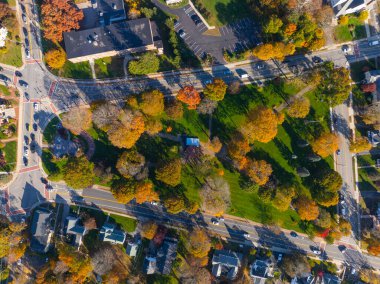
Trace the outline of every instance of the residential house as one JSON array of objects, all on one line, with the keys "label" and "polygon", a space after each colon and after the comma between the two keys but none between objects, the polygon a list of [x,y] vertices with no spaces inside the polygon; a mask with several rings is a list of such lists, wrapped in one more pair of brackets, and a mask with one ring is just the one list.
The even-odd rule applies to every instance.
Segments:
[{"label": "residential house", "polygon": [[372,83],[376,83],[377,80],[380,79],[380,70],[373,70],[365,72],[365,79],[367,84]]},{"label": "residential house", "polygon": [[133,20],[118,22],[107,25],[84,30],[74,31],[64,33],[64,42],[68,60],[74,63],[111,56],[122,55],[129,53],[142,52],[156,49],[159,53],[163,53],[163,46],[155,23],[146,18],[142,18]]},{"label": "residential house", "polygon": [[177,255],[178,240],[173,238],[166,238],[161,246],[156,252],[149,255],[145,257],[143,265],[143,272],[147,274],[161,274],[165,275],[170,274],[173,262]]},{"label": "residential house", "polygon": [[368,139],[368,140],[374,148],[375,147],[380,143],[380,136],[378,131],[374,132],[376,131],[368,131],[367,135]]},{"label": "residential house", "polygon": [[242,257],[243,256],[239,253],[223,250],[216,250],[214,253],[212,260],[212,273],[215,277],[219,278],[220,277],[224,277],[228,279],[229,280],[233,280],[236,276],[241,265]]},{"label": "residential house", "polygon": [[122,244],[124,243],[126,238],[126,234],[124,231],[116,229],[116,225],[108,223],[105,223],[102,227],[100,231],[100,239],[103,241],[109,242],[113,244]]},{"label": "residential house", "polygon": [[263,284],[265,283],[267,278],[269,277],[273,277],[273,263],[269,261],[258,260],[254,260],[256,261],[251,265],[250,270],[250,275],[252,279],[254,284]]},{"label": "residential house", "polygon": [[193,137],[186,137],[185,144],[186,147],[198,147],[200,146],[200,142],[199,138]]},{"label": "residential house", "polygon": [[31,226],[31,242],[30,246],[32,250],[38,252],[42,253],[46,253],[50,248],[51,240],[54,232],[52,224],[52,217],[53,213],[49,210],[44,208],[39,208],[34,211]]},{"label": "residential house", "polygon": [[137,253],[139,245],[137,243],[133,242],[128,242],[126,250],[127,255],[131,257],[135,257]]},{"label": "residential house", "polygon": [[337,18],[343,15],[351,14],[354,13],[359,12],[366,9],[369,10],[373,8],[374,0],[331,0],[331,5]]},{"label": "residential house", "polygon": [[74,245],[79,246],[82,244],[82,240],[85,234],[86,234],[86,230],[84,226],[80,224],[81,220],[77,217],[70,216],[66,217],[66,236],[71,238],[72,241]]}]

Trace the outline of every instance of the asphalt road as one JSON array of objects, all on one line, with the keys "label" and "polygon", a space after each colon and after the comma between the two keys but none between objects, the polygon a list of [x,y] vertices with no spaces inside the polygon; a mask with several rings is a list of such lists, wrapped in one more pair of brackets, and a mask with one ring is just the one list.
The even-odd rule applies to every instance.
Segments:
[{"label": "asphalt road", "polygon": [[[29,10],[33,7],[31,2],[27,2],[28,15],[27,28],[29,34],[32,60],[27,60],[21,71],[23,80],[28,83],[28,88],[20,87],[20,83],[14,75],[14,69],[8,67],[1,73],[6,74],[19,89],[21,93],[22,105],[22,114],[20,118],[19,147],[19,162],[17,167],[18,175],[11,185],[4,192],[8,200],[6,210],[10,217],[15,218],[26,213],[35,205],[42,201],[55,198],[59,202],[66,202],[71,200],[71,191],[66,188],[57,190],[58,196],[49,196],[41,182],[41,178],[44,174],[41,168],[40,150],[35,153],[29,153],[27,167],[22,163],[23,145],[24,136],[29,136],[33,132],[38,145],[42,147],[41,130],[54,115],[76,105],[87,104],[97,99],[118,100],[125,98],[128,94],[138,92],[150,88],[159,88],[169,95],[176,92],[180,88],[185,85],[191,84],[197,87],[201,87],[214,77],[220,77],[227,82],[238,79],[241,72],[246,72],[251,77],[247,80],[240,80],[244,83],[254,83],[265,78],[276,76],[281,73],[272,61],[264,62],[264,68],[257,70],[257,62],[241,63],[214,67],[202,70],[188,70],[184,72],[172,72],[141,78],[129,78],[101,81],[60,79],[48,72],[40,61],[40,40],[39,30],[34,28],[38,25]],[[307,239],[291,238],[286,232],[281,236],[273,236],[273,232],[243,223],[230,220],[216,227],[210,225],[210,216],[204,215],[197,223],[236,240],[251,243],[266,243],[271,246],[277,246],[281,249],[295,249],[295,245],[300,249],[307,251],[310,245],[322,245],[312,243]],[[189,216],[167,214],[163,209],[135,206],[131,207],[116,203],[109,192],[104,193],[94,190],[88,190],[83,193],[84,197],[77,196],[73,197],[75,202],[87,202],[103,208],[133,214],[139,218],[158,218],[163,222],[174,223],[179,222],[190,224]],[[325,60],[333,60],[336,65],[345,66],[347,61],[355,61],[362,57],[372,57],[380,55],[380,49],[376,47],[370,49],[364,40],[359,46],[360,55],[351,55],[345,56],[338,46],[335,50],[320,51],[314,54]],[[297,55],[287,58],[286,62],[281,64],[281,69],[285,72],[301,73],[312,66],[310,56]],[[328,256],[342,260],[344,259],[358,265],[363,261],[361,255],[354,250],[349,249],[345,255],[341,254],[336,246],[325,246]],[[367,257],[368,261],[376,268],[380,268],[380,264],[377,258]],[[26,130],[25,123],[37,124],[37,130]],[[344,180],[351,180],[349,169],[343,171]],[[337,108],[336,112],[346,119],[345,110]],[[251,235],[250,240],[241,239],[245,231]],[[342,163],[349,163],[347,156],[342,154]],[[24,92],[28,92],[29,102],[23,99]],[[34,111],[33,102],[39,103],[38,111]],[[351,187],[347,191],[349,198],[353,197]]]}]

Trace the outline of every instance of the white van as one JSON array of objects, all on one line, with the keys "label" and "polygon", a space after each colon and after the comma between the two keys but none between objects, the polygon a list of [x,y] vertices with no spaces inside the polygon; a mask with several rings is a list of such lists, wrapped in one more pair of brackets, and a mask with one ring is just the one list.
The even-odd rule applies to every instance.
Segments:
[{"label": "white van", "polygon": [[369,44],[369,46],[375,46],[380,44],[380,41],[378,40],[373,40],[375,41],[370,41]]}]

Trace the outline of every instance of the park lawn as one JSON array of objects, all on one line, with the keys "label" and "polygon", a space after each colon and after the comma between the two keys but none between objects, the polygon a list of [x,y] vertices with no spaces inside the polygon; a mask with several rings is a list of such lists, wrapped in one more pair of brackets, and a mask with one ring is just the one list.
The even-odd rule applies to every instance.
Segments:
[{"label": "park lawn", "polygon": [[96,78],[106,78],[123,77],[124,75],[123,64],[124,66],[124,58],[122,57],[104,57],[106,58],[96,59],[95,62],[94,69],[95,67]]},{"label": "park lawn", "polygon": [[[364,22],[360,21],[357,17],[353,16],[349,16],[349,21],[347,25],[337,25],[334,31],[334,37],[335,39],[338,43],[361,39],[366,37],[366,32]],[[350,32],[349,27],[349,25],[354,25],[355,27],[353,32]]]},{"label": "park lawn", "polygon": [[5,158],[7,164],[6,167],[8,171],[12,171],[15,169],[17,160],[17,143],[16,141],[12,141],[5,144],[5,147],[1,150],[4,152]]},{"label": "park lawn", "polygon": [[92,78],[92,74],[90,65],[88,61],[86,61],[78,63],[73,63],[67,60],[65,64],[61,69],[57,70],[51,70],[53,74],[61,76],[61,77],[79,79],[90,79]]},{"label": "park lawn", "polygon": [[127,217],[113,214],[110,214],[110,216],[109,220],[118,224],[119,224],[122,229],[130,233],[135,231],[137,226],[137,221],[138,220]]},{"label": "park lawn", "polygon": [[197,0],[202,3],[205,8],[210,12],[210,16],[207,20],[210,25],[221,26],[228,24],[241,19],[245,17],[252,16],[246,0],[235,1],[233,0]]},{"label": "park lawn", "polygon": [[6,86],[2,85],[0,85],[0,94],[5,96],[9,96],[10,95],[10,91],[9,90]]}]

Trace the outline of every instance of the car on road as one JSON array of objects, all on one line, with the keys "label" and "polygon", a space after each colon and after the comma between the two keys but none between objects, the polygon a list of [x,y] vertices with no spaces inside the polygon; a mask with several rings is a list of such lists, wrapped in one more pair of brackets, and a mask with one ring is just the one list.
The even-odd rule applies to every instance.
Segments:
[{"label": "car on road", "polygon": [[29,60],[30,56],[30,52],[28,48],[25,48],[25,52],[26,58],[28,58]]},{"label": "car on road", "polygon": [[53,186],[48,183],[46,184],[45,185],[45,189],[48,191],[52,191],[53,190]]},{"label": "car on road", "polygon": [[24,147],[24,156],[27,157],[28,157],[29,153],[29,149],[26,147]]},{"label": "car on road", "polygon": [[246,233],[243,234],[243,235],[246,239],[250,238],[250,234]]},{"label": "car on road", "polygon": [[28,93],[26,91],[24,94],[25,99],[28,101],[30,100],[30,97]]},{"label": "car on road", "polygon": [[33,126],[33,130],[36,131],[37,131],[38,128],[37,123],[34,123]]},{"label": "car on road", "polygon": [[42,177],[40,178],[42,179],[40,179],[43,184],[48,184],[48,180],[46,178]]},{"label": "car on road", "polygon": [[291,233],[290,231],[290,236],[292,237],[296,237],[294,238],[298,237],[298,234],[296,232],[292,231]]},{"label": "car on road", "polygon": [[312,62],[315,64],[319,64],[323,62],[322,58],[315,56],[313,57],[312,58]]},{"label": "car on road", "polygon": [[256,64],[255,68],[258,70],[260,70],[264,68],[265,67],[263,63],[261,62],[260,62]]},{"label": "car on road", "polygon": [[191,17],[192,20],[196,26],[200,25],[202,22],[199,16],[195,14],[194,13]]},{"label": "car on road", "polygon": [[150,204],[152,205],[157,206],[160,204],[156,201],[151,201]]},{"label": "car on road", "polygon": [[15,71],[15,76],[22,78],[21,77],[23,76],[21,72],[19,71]]},{"label": "car on road", "polygon": [[211,221],[213,225],[219,225],[219,221],[216,219],[214,219]]},{"label": "car on road", "polygon": [[340,156],[339,155],[341,154],[341,150],[339,148],[336,152],[336,155]]},{"label": "car on road", "polygon": [[341,252],[343,254],[347,251],[347,247],[343,245],[339,245],[338,248]]},{"label": "car on road", "polygon": [[185,34],[184,30],[180,29],[178,32],[179,36],[182,38],[184,38],[186,36],[186,32]]},{"label": "car on road", "polygon": [[28,164],[28,160],[24,155],[23,160],[24,166],[27,166]]},{"label": "car on road", "polygon": [[22,14],[22,19],[25,24],[27,20],[27,19],[25,14]]},{"label": "car on road", "polygon": [[282,259],[283,255],[281,253],[278,255],[277,262],[280,262]]},{"label": "car on road", "polygon": [[37,111],[39,110],[39,106],[37,102],[36,102],[34,103],[33,104],[34,110]]},{"label": "car on road", "polygon": [[346,54],[351,51],[351,50],[350,46],[345,44],[345,45],[342,46],[342,51]]},{"label": "car on road", "polygon": [[311,247],[311,251],[316,255],[321,255],[321,253],[322,253],[320,249],[316,247]]},{"label": "car on road", "polygon": [[20,87],[21,86],[25,88],[28,88],[28,83],[22,80],[19,80]]},{"label": "car on road", "polygon": [[218,217],[218,219],[220,222],[224,222],[225,220],[223,216],[219,216],[221,217]]}]

